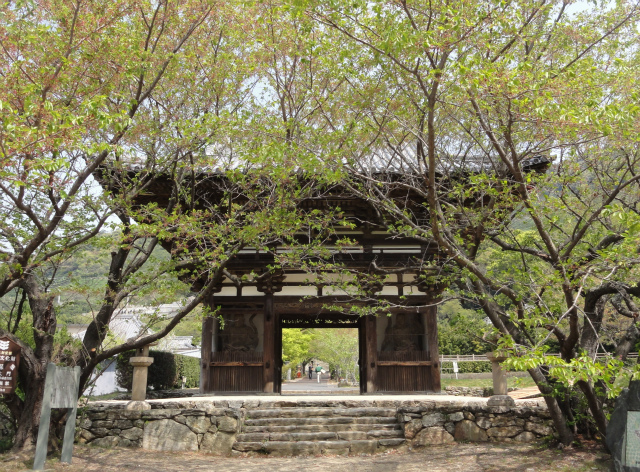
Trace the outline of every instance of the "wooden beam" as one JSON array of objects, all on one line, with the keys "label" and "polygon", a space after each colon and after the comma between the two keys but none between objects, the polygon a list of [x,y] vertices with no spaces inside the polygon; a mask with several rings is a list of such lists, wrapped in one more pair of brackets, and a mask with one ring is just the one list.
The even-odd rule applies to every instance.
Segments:
[{"label": "wooden beam", "polygon": [[377,363],[378,366],[431,366],[433,363],[430,361],[380,361],[380,359]]},{"label": "wooden beam", "polygon": [[265,301],[264,306],[263,354],[264,356],[263,380],[265,393],[274,393],[275,367],[275,322],[273,298],[273,293],[266,293],[264,297]]},{"label": "wooden beam", "polygon": [[212,361],[208,364],[213,367],[215,366],[220,367],[225,367],[248,366],[256,366],[260,367],[265,364],[262,362],[246,362],[238,361],[234,362]]},{"label": "wooden beam", "polygon": [[282,323],[282,328],[346,328],[357,328],[359,323],[355,322],[343,323],[319,322],[315,322],[315,320],[308,322]]},{"label": "wooden beam", "polygon": [[204,318],[202,324],[201,355],[200,393],[206,393],[210,392],[212,387],[211,382],[211,368],[210,368],[212,348],[214,318],[209,316]]}]

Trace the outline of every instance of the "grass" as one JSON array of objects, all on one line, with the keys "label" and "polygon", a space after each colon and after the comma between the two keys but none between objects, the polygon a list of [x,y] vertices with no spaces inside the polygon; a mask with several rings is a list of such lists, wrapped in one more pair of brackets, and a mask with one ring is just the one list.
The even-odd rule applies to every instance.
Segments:
[{"label": "grass", "polygon": [[[448,386],[463,387],[493,387],[492,378],[481,378],[479,379],[441,379],[441,384],[443,389]],[[508,387],[512,387],[523,388],[535,386],[535,382],[529,377],[509,377],[507,381]]]}]

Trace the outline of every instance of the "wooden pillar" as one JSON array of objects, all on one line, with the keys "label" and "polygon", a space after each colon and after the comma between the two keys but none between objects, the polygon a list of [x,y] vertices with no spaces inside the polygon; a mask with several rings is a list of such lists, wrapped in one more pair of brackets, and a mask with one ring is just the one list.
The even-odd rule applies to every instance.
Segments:
[{"label": "wooden pillar", "polygon": [[376,317],[368,314],[365,318],[365,332],[366,368],[366,389],[367,393],[373,393],[377,391],[377,365],[378,361],[377,340]]},{"label": "wooden pillar", "polygon": [[441,390],[438,341],[437,316],[437,305],[433,305],[428,307],[426,319],[427,345],[429,355],[429,359],[432,363],[431,368],[431,372],[432,388],[434,392],[440,392]]},{"label": "wooden pillar", "polygon": [[360,382],[359,381],[360,394],[366,393],[366,348],[365,321],[365,317],[360,317],[358,321],[358,366]]},{"label": "wooden pillar", "polygon": [[263,348],[263,361],[264,365],[263,369],[264,393],[274,393],[275,379],[275,362],[276,358],[275,347],[275,321],[273,301],[274,296],[273,293],[265,293],[264,313]]},{"label": "wooden pillar", "polygon": [[210,367],[212,349],[214,318],[209,316],[204,318],[202,324],[201,355],[200,393],[207,393],[211,391],[211,365]]}]

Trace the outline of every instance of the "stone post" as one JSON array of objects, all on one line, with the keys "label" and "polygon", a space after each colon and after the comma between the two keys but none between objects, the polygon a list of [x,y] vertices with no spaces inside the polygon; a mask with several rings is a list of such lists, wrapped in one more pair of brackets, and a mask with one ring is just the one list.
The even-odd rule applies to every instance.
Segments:
[{"label": "stone post", "polygon": [[150,405],[145,401],[146,397],[147,378],[148,372],[148,367],[153,363],[154,359],[149,356],[149,344],[136,350],[136,356],[130,358],[130,363],[133,367],[132,392],[131,401],[126,405],[126,409],[131,410],[143,410],[150,409]]},{"label": "stone post", "polygon": [[488,406],[515,406],[515,401],[508,395],[507,380],[506,372],[502,368],[500,364],[507,358],[498,352],[489,352],[484,355],[491,361],[492,369],[493,390],[493,394],[488,401]]}]

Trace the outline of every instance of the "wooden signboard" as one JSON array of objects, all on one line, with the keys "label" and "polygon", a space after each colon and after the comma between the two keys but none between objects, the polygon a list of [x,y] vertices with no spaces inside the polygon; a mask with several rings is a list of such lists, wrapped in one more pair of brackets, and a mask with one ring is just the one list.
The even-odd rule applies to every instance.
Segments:
[{"label": "wooden signboard", "polygon": [[0,338],[0,395],[6,395],[14,393],[16,388],[20,355],[20,346],[14,342],[7,338]]},{"label": "wooden signboard", "polygon": [[65,427],[61,457],[61,462],[71,463],[73,445],[75,429],[80,373],[80,367],[59,367],[52,363],[48,363],[40,421],[33,470],[43,470],[46,458],[51,408],[64,408],[69,409]]}]

